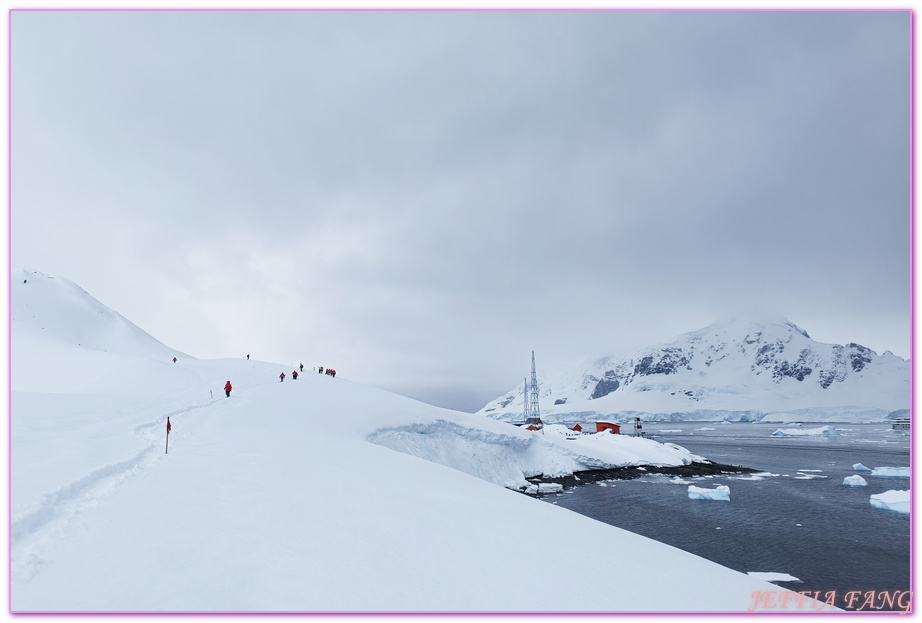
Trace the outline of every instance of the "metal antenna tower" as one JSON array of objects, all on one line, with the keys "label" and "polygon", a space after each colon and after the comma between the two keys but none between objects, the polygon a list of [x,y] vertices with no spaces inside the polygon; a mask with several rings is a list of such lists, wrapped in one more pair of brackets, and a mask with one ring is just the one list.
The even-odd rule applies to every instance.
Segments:
[{"label": "metal antenna tower", "polygon": [[525,378],[524,383],[524,387],[523,391],[524,397],[524,402],[523,421],[527,422],[528,418],[530,414],[529,395],[529,387],[528,380],[529,379]]},{"label": "metal antenna tower", "polygon": [[536,420],[540,418],[540,412],[538,400],[538,384],[536,378],[536,371],[534,351],[532,351],[531,384],[530,390],[531,395],[528,405],[530,411],[527,415],[527,419],[532,417]]}]

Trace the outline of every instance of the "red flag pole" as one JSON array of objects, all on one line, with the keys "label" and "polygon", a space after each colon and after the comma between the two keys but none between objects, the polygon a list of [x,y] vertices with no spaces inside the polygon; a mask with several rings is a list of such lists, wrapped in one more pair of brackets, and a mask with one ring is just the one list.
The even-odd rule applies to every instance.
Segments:
[{"label": "red flag pole", "polygon": [[168,450],[169,436],[171,430],[171,426],[170,421],[168,416],[167,420],[167,424],[166,445],[166,449],[165,453],[168,454]]}]

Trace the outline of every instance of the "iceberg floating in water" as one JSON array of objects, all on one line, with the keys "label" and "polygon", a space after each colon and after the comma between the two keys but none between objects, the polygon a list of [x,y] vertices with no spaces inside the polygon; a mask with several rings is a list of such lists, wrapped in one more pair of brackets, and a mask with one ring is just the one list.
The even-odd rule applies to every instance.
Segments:
[{"label": "iceberg floating in water", "polygon": [[811,472],[818,472],[822,470],[798,470],[795,479],[809,480],[816,479],[825,479],[829,476]]},{"label": "iceberg floating in water", "polygon": [[910,490],[890,490],[883,493],[872,495],[870,499],[871,505],[877,508],[908,514],[910,511]]},{"label": "iceberg floating in water", "polygon": [[796,428],[788,429],[778,429],[772,433],[772,436],[777,437],[810,437],[819,436],[826,437],[836,435],[837,432],[835,426],[823,426],[823,427],[807,429]]},{"label": "iceberg floating in water", "polygon": [[769,582],[801,582],[801,580],[796,577],[789,574],[777,572],[751,572],[747,572],[747,575],[753,577]]},{"label": "iceberg floating in water", "polygon": [[867,481],[862,477],[858,475],[849,476],[844,478],[843,485],[855,487],[867,486]]},{"label": "iceberg floating in water", "polygon": [[881,477],[910,478],[910,467],[878,467],[873,469],[871,475]]},{"label": "iceberg floating in water", "polygon": [[526,494],[535,496],[552,494],[562,493],[564,489],[562,484],[554,483],[539,483],[535,484],[529,484],[524,491]]},{"label": "iceberg floating in water", "polygon": [[721,485],[713,489],[702,488],[692,485],[688,486],[688,495],[689,499],[717,500],[722,501],[729,501],[729,487],[725,485]]},{"label": "iceberg floating in water", "polygon": [[861,463],[857,463],[853,465],[853,469],[856,471],[871,471],[871,469],[865,466]]}]

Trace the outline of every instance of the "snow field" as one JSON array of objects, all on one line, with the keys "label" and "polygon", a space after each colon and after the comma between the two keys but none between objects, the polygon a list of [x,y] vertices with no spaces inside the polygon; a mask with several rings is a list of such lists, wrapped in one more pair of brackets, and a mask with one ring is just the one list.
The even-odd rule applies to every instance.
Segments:
[{"label": "snow field", "polygon": [[[104,495],[91,495],[91,504],[36,554],[27,573],[13,573],[14,610],[246,611],[483,610],[491,611],[576,609],[629,610],[743,607],[755,580],[679,551],[498,487],[467,474],[363,441],[360,410],[381,421],[432,408],[339,379],[305,376],[303,381],[265,384],[237,391],[210,406],[174,416],[169,455],[153,450]],[[521,534],[523,525],[540,526],[541,535],[578,533],[593,541],[593,555],[543,536],[541,548]],[[620,591],[611,591],[610,575],[629,559],[632,577],[619,582]],[[542,577],[560,591],[533,591],[533,577]],[[666,581],[671,595],[652,598],[650,586]],[[355,431],[331,423],[331,418],[357,417]],[[24,527],[13,543],[18,555],[18,541],[30,534]]]},{"label": "snow field", "polygon": [[[746,611],[753,593],[773,586],[686,553],[498,486],[523,479],[529,472],[551,473],[583,465],[687,462],[693,457],[677,446],[610,435],[571,441],[532,433],[482,417],[434,407],[347,380],[309,373],[279,384],[278,375],[292,366],[237,359],[200,361],[166,347],[68,281],[18,270],[12,280],[11,551],[11,611],[16,612],[121,612],[606,611]],[[168,416],[172,425],[168,454],[164,454]],[[230,399],[221,390],[228,379],[235,386]],[[400,453],[371,440],[402,446]],[[592,546],[573,546],[573,534]]]}]

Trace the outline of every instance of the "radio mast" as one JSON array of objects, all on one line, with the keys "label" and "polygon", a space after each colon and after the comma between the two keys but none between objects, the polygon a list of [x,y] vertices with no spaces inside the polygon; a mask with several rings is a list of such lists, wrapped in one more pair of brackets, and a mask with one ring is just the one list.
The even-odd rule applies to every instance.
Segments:
[{"label": "radio mast", "polygon": [[523,392],[524,396],[524,402],[523,421],[527,423],[528,419],[530,416],[529,391],[529,385],[527,377],[524,380],[524,388]]},{"label": "radio mast", "polygon": [[526,377],[524,387],[524,411],[525,419],[524,426],[532,430],[539,430],[543,433],[543,423],[540,418],[540,412],[538,400],[538,383],[537,385],[534,351],[532,351],[532,359],[531,382]]},{"label": "radio mast", "polygon": [[531,395],[529,403],[530,411],[529,417],[533,417],[537,420],[540,419],[540,412],[538,398],[538,386],[536,378],[536,371],[534,350],[532,353],[531,380]]}]

